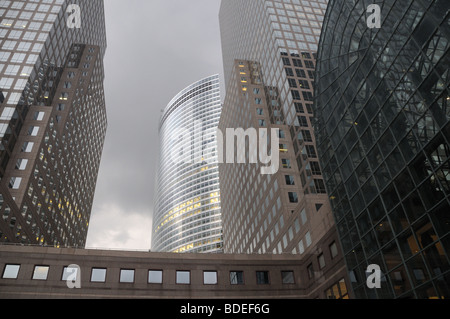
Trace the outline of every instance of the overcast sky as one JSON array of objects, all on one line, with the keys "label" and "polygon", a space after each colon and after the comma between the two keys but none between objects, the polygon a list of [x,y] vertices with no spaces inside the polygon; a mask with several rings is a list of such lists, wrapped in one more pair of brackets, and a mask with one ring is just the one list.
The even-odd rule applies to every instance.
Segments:
[{"label": "overcast sky", "polygon": [[155,177],[159,152],[158,125],[161,111],[177,93],[192,83],[210,75],[223,73],[218,16],[221,0],[105,0],[105,7],[108,47],[105,59],[105,85],[108,121],[108,127],[89,230],[87,248],[96,248],[138,250],[149,250],[151,243],[151,228],[154,194]]}]

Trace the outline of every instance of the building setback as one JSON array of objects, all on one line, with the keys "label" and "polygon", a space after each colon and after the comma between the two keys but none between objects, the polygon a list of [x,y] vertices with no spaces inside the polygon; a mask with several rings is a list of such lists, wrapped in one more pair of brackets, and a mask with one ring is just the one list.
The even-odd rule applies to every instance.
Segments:
[{"label": "building setback", "polygon": [[[273,154],[280,153],[280,167],[271,174],[263,175],[260,169],[267,165],[260,162],[251,164],[255,149],[247,140],[246,164],[231,163],[227,161],[219,165],[221,187],[224,246],[225,253],[272,254],[295,253],[309,266],[306,279],[321,298],[342,298],[338,289],[331,295],[327,295],[328,288],[341,279],[346,286],[349,282],[328,198],[326,193],[318,160],[312,123],[313,119],[313,94],[315,59],[323,16],[327,5],[327,1],[261,1],[227,0],[222,2],[220,13],[222,44],[225,73],[226,94],[219,126],[224,135],[227,129],[275,129],[279,129],[279,145],[269,145]],[[230,143],[225,139],[224,146]],[[225,153],[233,151],[227,148]]]},{"label": "building setback", "polygon": [[1,93],[0,122],[0,242],[41,245],[85,247],[90,216],[107,124],[103,83],[104,76],[103,59],[106,48],[106,38],[103,1],[73,1],[56,0],[52,1],[0,1],[0,89]]},{"label": "building setback", "polygon": [[172,99],[163,112],[160,124],[160,161],[158,169],[156,202],[153,220],[152,243],[152,251],[161,252],[190,253],[217,253],[223,251],[221,208],[218,168],[217,147],[215,136],[221,112],[219,75],[213,75],[194,83],[183,90]]},{"label": "building setback", "polygon": [[[373,28],[364,1],[347,2],[331,0],[324,22],[324,31],[320,43],[316,79],[316,134],[323,171],[354,292],[357,298],[450,298],[450,274],[449,260],[450,244],[450,180],[449,176],[450,136],[450,93],[449,88],[450,50],[450,3],[446,1],[403,1],[389,0],[380,2],[381,28]],[[369,263],[380,266],[383,275],[380,289],[367,289],[365,270]]]}]

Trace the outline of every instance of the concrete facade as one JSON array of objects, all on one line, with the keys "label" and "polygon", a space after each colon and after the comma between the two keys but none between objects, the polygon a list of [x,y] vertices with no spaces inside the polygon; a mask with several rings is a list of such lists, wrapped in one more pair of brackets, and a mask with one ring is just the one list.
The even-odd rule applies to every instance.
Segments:
[{"label": "concrete facade", "polygon": [[[70,249],[7,245],[0,247],[0,299],[75,299],[79,298],[88,299],[118,298],[149,299],[247,299],[312,299],[324,296],[324,289],[310,289],[311,285],[307,272],[307,266],[298,255],[238,255],[216,254],[186,254]],[[80,289],[69,289],[66,281],[63,277],[64,268],[70,265],[79,265]],[[92,269],[106,269],[106,277],[104,282],[92,282]],[[149,271],[162,271],[162,283],[149,283]],[[131,270],[133,274],[131,283],[121,283],[121,270]],[[190,284],[177,283],[177,271],[188,272]],[[19,266],[17,276],[9,271],[13,266]],[[239,280],[231,279],[236,272],[243,272]],[[208,283],[214,284],[205,284],[204,279],[206,271]],[[344,293],[345,285],[340,287]],[[339,285],[339,277],[335,285]]]}]

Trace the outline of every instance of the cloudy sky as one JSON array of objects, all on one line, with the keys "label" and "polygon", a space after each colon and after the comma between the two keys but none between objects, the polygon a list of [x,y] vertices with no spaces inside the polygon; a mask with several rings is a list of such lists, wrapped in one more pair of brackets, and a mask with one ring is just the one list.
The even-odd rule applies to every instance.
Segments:
[{"label": "cloudy sky", "polygon": [[192,83],[210,75],[223,73],[218,16],[221,0],[126,0],[105,0],[105,7],[108,47],[105,59],[105,84],[108,119],[108,129],[99,176],[89,230],[87,248],[96,248],[138,250],[149,250],[151,243],[151,228],[155,181],[159,147],[158,126],[161,111],[177,93]]}]

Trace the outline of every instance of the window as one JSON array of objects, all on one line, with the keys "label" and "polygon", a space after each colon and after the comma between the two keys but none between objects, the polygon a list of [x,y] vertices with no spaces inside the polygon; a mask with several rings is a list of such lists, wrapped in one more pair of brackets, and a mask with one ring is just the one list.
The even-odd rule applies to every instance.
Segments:
[{"label": "window", "polygon": [[230,274],[230,281],[231,285],[243,285],[244,283],[244,276],[243,271],[231,271]]},{"label": "window", "polygon": [[46,112],[35,112],[33,119],[38,121],[42,121],[44,119],[45,113]]},{"label": "window", "polygon": [[6,264],[4,269],[2,277],[2,279],[16,279],[18,278],[18,274],[20,269],[20,265],[18,265]]},{"label": "window", "polygon": [[302,127],[309,127],[309,125],[306,117],[304,116],[298,116],[297,119],[298,117],[299,125]]},{"label": "window", "polygon": [[327,300],[328,299],[347,299],[349,298],[347,289],[346,284],[344,279],[341,279],[340,281],[325,291]]},{"label": "window", "polygon": [[12,189],[19,189],[22,181],[22,178],[17,177],[13,177],[10,179],[9,188]]},{"label": "window", "polygon": [[295,192],[289,192],[288,194],[290,203],[298,203],[298,194]]},{"label": "window", "polygon": [[32,279],[35,280],[47,280],[49,270],[49,266],[35,266]]},{"label": "window", "polygon": [[120,272],[120,283],[134,283],[135,270],[127,269],[122,269]]},{"label": "window", "polygon": [[155,284],[162,284],[163,282],[163,271],[159,270],[149,270],[148,279],[148,283]]},{"label": "window", "polygon": [[269,272],[267,271],[257,271],[256,274],[257,280],[257,284],[260,285],[264,285],[269,284]]},{"label": "window", "polygon": [[294,272],[292,271],[282,271],[281,273],[282,279],[282,283],[285,284],[293,284],[295,283],[294,276]]},{"label": "window", "polygon": [[33,142],[24,142],[24,143],[22,147],[22,152],[29,153],[32,151],[34,144]]},{"label": "window", "polygon": [[25,170],[27,165],[28,161],[27,159],[19,159],[16,164],[16,167],[14,167],[18,170],[23,170],[21,171]]},{"label": "window", "polygon": [[261,115],[260,116],[264,115],[264,113],[263,109],[259,108],[257,108],[257,115]]},{"label": "window", "polygon": [[329,247],[330,249],[331,257],[334,258],[338,255],[338,250],[336,242],[333,242]]},{"label": "window", "polygon": [[77,279],[79,275],[79,269],[78,267],[74,267],[68,266],[69,267],[64,267],[63,271],[62,280],[63,281],[68,281],[70,277],[72,277],[74,274]]},{"label": "window", "polygon": [[312,174],[315,175],[321,175],[321,171],[320,166],[318,162],[314,162],[312,161],[310,162]]},{"label": "window", "polygon": [[204,271],[203,275],[203,279],[204,285],[217,285],[218,283],[218,276],[216,271]]},{"label": "window", "polygon": [[34,136],[33,137],[38,135],[39,131],[39,127],[35,126],[31,126],[28,131],[28,135],[30,136]]},{"label": "window", "polygon": [[300,88],[305,89],[310,89],[310,88],[309,84],[307,80],[299,80],[299,84]]},{"label": "window", "polygon": [[106,280],[106,276],[107,270],[103,268],[93,268],[91,274],[91,282],[93,282],[104,283]]},{"label": "window", "polygon": [[287,185],[295,185],[295,183],[294,176],[289,175],[285,175],[286,186]]},{"label": "window", "polygon": [[176,274],[176,283],[179,284],[184,284],[189,285],[190,283],[190,271],[177,271]]},{"label": "window", "polygon": [[320,254],[318,257],[319,268],[322,269],[325,267],[325,259],[323,254]]},{"label": "window", "polygon": [[308,265],[307,270],[309,279],[315,278],[314,277],[314,273],[313,264],[311,263],[312,264]]},{"label": "window", "polygon": [[291,167],[291,163],[289,159],[282,159],[282,164],[283,168],[288,169],[292,168]]}]

